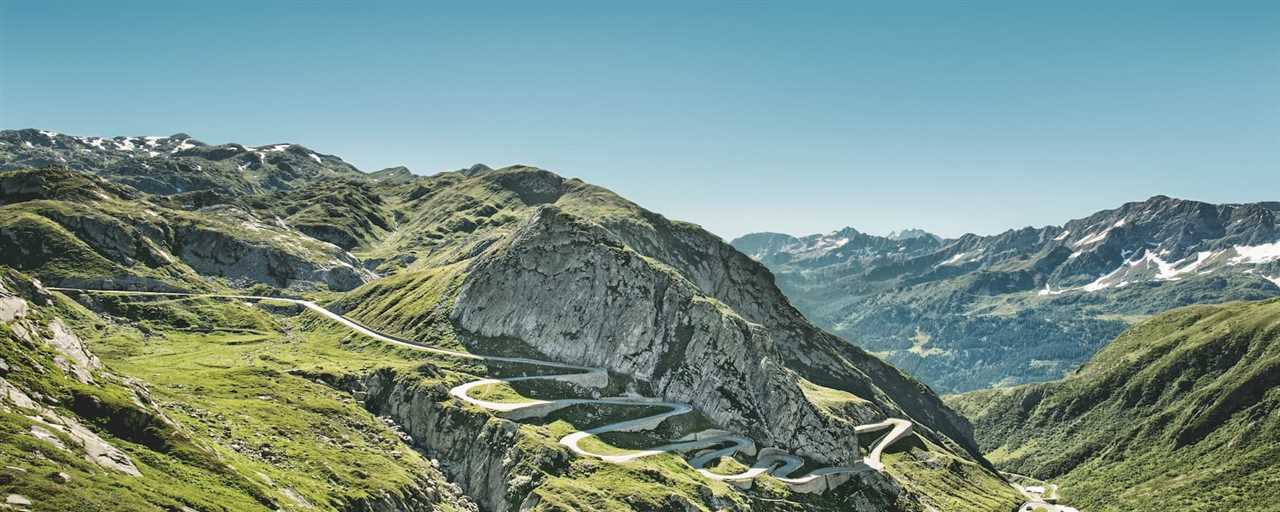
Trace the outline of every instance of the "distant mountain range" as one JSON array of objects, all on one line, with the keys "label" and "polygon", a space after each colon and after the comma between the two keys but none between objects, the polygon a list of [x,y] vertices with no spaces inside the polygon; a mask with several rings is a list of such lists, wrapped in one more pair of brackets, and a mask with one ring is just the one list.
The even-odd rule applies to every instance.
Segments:
[{"label": "distant mountain range", "polygon": [[[255,147],[235,143],[208,145],[183,133],[166,136],[113,137],[73,136],[45,130],[0,130],[0,170],[57,167],[90,172],[148,193],[167,195],[200,190],[211,190],[241,194],[288,190],[322,178],[364,178],[366,174],[338,157],[317,152],[297,144],[281,143]],[[380,171],[370,175],[383,178],[408,175],[408,170],[401,167]]]},{"label": "distant mountain range", "polygon": [[1157,196],[1054,226],[1012,230],[993,236],[966,235],[952,240],[916,232],[911,237],[868,235],[849,228],[828,234],[798,238],[776,233],[752,233],[732,241],[732,245],[768,266],[791,301],[812,320],[909,371],[943,393],[1059,378],[1076,367],[1100,347],[1137,319],[1182,305],[1280,296],[1280,231],[1276,221],[1280,203],[1214,204]]}]

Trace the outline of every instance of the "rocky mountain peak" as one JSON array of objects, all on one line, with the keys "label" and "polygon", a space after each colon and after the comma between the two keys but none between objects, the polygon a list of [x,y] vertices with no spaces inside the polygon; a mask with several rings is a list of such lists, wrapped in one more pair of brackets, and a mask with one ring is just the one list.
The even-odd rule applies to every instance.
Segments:
[{"label": "rocky mountain peak", "polygon": [[484,164],[480,163],[476,163],[469,167],[460,171],[467,176],[476,176],[485,173],[494,171],[494,169]]},{"label": "rocky mountain peak", "polygon": [[931,238],[940,241],[942,238],[922,229],[914,228],[908,228],[906,229],[893,231],[885,237],[889,239],[898,241],[922,238]]},{"label": "rocky mountain peak", "polygon": [[274,190],[287,190],[329,177],[364,178],[364,174],[353,166],[334,156],[321,154],[297,144],[281,143],[255,147],[236,143],[209,145],[181,132],[170,136],[129,136],[105,137],[68,135],[46,130],[22,129],[18,130],[0,130],[0,171],[8,170],[57,167],[96,174],[151,194],[170,195],[200,190],[228,190],[240,193],[255,193]]}]

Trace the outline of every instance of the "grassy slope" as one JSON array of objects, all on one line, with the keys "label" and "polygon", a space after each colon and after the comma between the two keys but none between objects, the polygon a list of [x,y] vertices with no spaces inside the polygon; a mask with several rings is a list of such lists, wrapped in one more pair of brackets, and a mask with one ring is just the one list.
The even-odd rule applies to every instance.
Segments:
[{"label": "grassy slope", "polygon": [[1135,326],[1106,347],[1075,374],[1061,381],[954,396],[950,401],[975,420],[979,438],[992,460],[1006,470],[1057,481],[1071,502],[1093,511],[1176,508],[1184,510],[1269,510],[1275,507],[1280,471],[1272,462],[1280,455],[1280,388],[1280,300],[1182,308]]},{"label": "grassy slope", "polygon": [[[156,199],[85,174],[65,170],[45,169],[0,172],[0,245],[6,246],[0,264],[19,269],[50,283],[100,283],[107,279],[144,281],[157,288],[204,290],[228,287],[226,280],[219,275],[200,275],[180,259],[181,249],[220,243],[230,258],[253,247],[263,248],[275,261],[305,261],[320,267],[332,267],[341,250],[328,243],[273,222],[269,208],[254,218],[248,207],[233,201],[212,209],[198,209],[169,200]],[[300,227],[329,223],[346,230],[346,224],[300,210]],[[324,182],[308,189],[332,200],[334,183],[346,183],[348,187],[368,192],[357,182]],[[306,196],[280,195],[295,203],[314,203],[316,209],[331,205],[324,200]],[[377,215],[353,206],[351,224],[360,224],[359,215]],[[227,271],[228,261],[212,265]]]},{"label": "grassy slope", "polygon": [[[187,505],[203,510],[341,509],[355,500],[384,494],[401,495],[408,486],[426,486],[429,493],[442,494],[446,481],[430,462],[399,440],[398,435],[345,394],[289,372],[293,371],[343,373],[388,366],[406,369],[421,365],[408,354],[348,341],[344,332],[328,330],[328,322],[285,319],[241,303],[185,300],[114,306],[145,319],[126,326],[106,324],[82,312],[72,327],[86,337],[112,373],[146,382],[156,403],[181,428],[170,436],[191,446],[185,449],[162,449],[123,438],[103,436],[130,454],[143,474],[136,478],[104,471],[18,433],[24,428],[21,419],[5,414],[3,449],[7,458],[36,478],[21,478],[1,489],[29,496],[42,507],[62,505],[80,510],[146,510]],[[98,389],[45,373],[27,383],[47,395],[74,393],[116,394],[111,385]],[[72,474],[71,485],[55,486],[44,475],[56,469]],[[13,362],[20,357],[10,351],[4,358]]]},{"label": "grassy slope", "polygon": [[[326,321],[310,318],[300,321],[275,318],[243,304],[196,300],[132,301],[117,298],[125,304],[106,304],[107,309],[145,318],[135,330],[109,330],[93,344],[108,364],[121,373],[147,380],[154,395],[180,423],[212,439],[241,474],[264,474],[277,485],[287,486],[314,503],[328,496],[360,496],[405,483],[412,471],[435,471],[416,468],[417,454],[387,437],[379,422],[343,394],[295,375],[352,376],[387,367],[421,380],[421,385],[455,385],[488,373],[490,369],[472,362],[431,356],[415,351],[395,348],[350,333]],[[578,510],[644,510],[676,502],[699,504],[704,493],[721,497],[726,504],[748,502],[725,485],[705,481],[676,456],[664,456],[618,466],[578,457],[565,474],[551,475],[537,493],[547,498],[538,510],[562,510],[560,506],[587,506]],[[564,450],[557,441],[569,432],[660,411],[641,408],[600,408],[590,411],[566,411],[543,422],[523,425],[528,450]],[[444,371],[418,371],[425,363]],[[170,328],[174,325],[187,325],[185,332]],[[279,333],[282,326],[293,334]],[[285,469],[277,465],[290,460]]]}]

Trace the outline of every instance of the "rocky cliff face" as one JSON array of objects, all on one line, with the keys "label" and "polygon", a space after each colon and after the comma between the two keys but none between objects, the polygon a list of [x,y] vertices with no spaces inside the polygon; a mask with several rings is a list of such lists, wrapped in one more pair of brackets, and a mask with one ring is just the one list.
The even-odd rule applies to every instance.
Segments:
[{"label": "rocky cliff face", "polygon": [[796,375],[782,366],[777,346],[767,330],[744,319],[726,305],[701,293],[679,273],[660,265],[631,250],[600,227],[575,219],[553,207],[542,207],[505,239],[476,260],[469,269],[469,276],[458,295],[451,318],[463,329],[482,336],[518,338],[553,359],[604,368],[648,382],[659,397],[692,404],[719,424],[821,461],[849,462],[857,458],[857,438],[850,426],[831,421],[805,400]]},{"label": "rocky cliff face", "polygon": [[[334,305],[335,309],[375,327],[432,343],[459,341],[485,354],[535,353],[540,358],[605,368],[633,379],[640,394],[689,403],[718,426],[753,436],[760,446],[781,446],[815,461],[846,461],[857,456],[857,440],[851,426],[893,416],[915,420],[918,434],[943,451],[920,451],[914,457],[990,492],[991,504],[1006,499],[995,489],[1008,487],[976,463],[968,422],[945,407],[933,392],[875,357],[809,325],[772,284],[771,275],[761,265],[694,225],[669,221],[599,188],[532,168],[482,170],[423,182],[414,195],[415,208],[405,224],[442,234],[431,239],[418,266],[360,288]],[[922,494],[908,499],[914,503],[948,503],[932,496],[940,487],[915,487],[927,477],[903,474],[904,486]],[[424,404],[415,415],[437,419],[416,421],[436,424],[443,413]],[[492,466],[487,466],[467,481],[497,480]],[[884,487],[863,482],[853,486],[864,491]],[[959,501],[955,506],[972,507],[977,501]],[[471,222],[457,230],[462,214]],[[397,397],[398,403],[411,403],[417,398]],[[468,489],[486,489],[487,485],[465,484]],[[468,209],[435,208],[462,204]],[[464,468],[480,462],[459,462]]]},{"label": "rocky cliff face", "polygon": [[[404,227],[440,233],[419,246],[424,262],[466,265],[457,297],[447,309],[448,321],[477,336],[514,338],[549,357],[578,364],[605,366],[648,382],[656,396],[692,402],[719,421],[821,460],[848,459],[856,443],[849,423],[893,415],[918,421],[921,433],[963,452],[974,448],[966,421],[946,408],[929,390],[876,358],[808,324],[775,287],[767,269],[696,226],[665,219],[603,189],[537,169],[518,167],[444,175],[416,186]],[[337,306],[370,324],[396,331],[432,336],[439,308],[408,307],[423,294],[426,272],[409,271],[390,281],[360,289]],[[801,381],[854,394],[868,402],[848,408],[849,417],[833,418],[820,412],[803,396]]]},{"label": "rocky cliff face", "polygon": [[517,510],[546,473],[563,473],[568,467],[569,454],[562,450],[529,450],[529,443],[521,443],[522,433],[515,422],[495,418],[448,403],[447,389],[439,388],[422,388],[407,380],[397,380],[393,372],[384,371],[371,374],[361,379],[332,383],[364,397],[366,407],[377,415],[393,419],[419,448],[446,462],[442,469],[483,511],[506,512]]}]

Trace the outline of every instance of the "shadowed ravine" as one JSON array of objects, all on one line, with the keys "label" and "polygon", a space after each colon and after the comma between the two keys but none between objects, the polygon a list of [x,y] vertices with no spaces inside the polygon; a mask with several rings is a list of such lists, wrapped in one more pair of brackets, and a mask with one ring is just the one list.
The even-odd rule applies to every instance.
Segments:
[{"label": "shadowed ravine", "polygon": [[[454,398],[512,420],[539,418],[561,409],[576,405],[630,406],[666,409],[659,413],[573,432],[558,441],[578,455],[596,458],[606,462],[620,464],[644,457],[665,453],[684,454],[715,447],[719,448],[687,459],[689,464],[707,479],[744,483],[763,475],[771,475],[798,492],[820,493],[834,488],[849,480],[853,474],[866,471],[882,471],[884,467],[880,459],[885,448],[912,433],[912,421],[894,418],[855,427],[855,433],[862,434],[887,430],[859,463],[848,466],[821,467],[799,476],[791,476],[805,464],[801,458],[775,448],[757,449],[753,439],[722,430],[709,429],[696,432],[657,446],[614,454],[595,453],[579,445],[588,438],[610,432],[640,432],[656,430],[666,419],[694,412],[689,404],[637,396],[545,400],[529,399],[518,402],[494,402],[472,397],[469,393],[477,387],[536,380],[557,381],[592,389],[602,389],[608,386],[609,376],[606,370],[527,358],[487,356],[435,348],[380,333],[310,301],[288,298],[247,295],[98,290],[53,287],[49,290],[114,295],[163,296],[281,301],[300,305],[364,335],[386,343],[441,355],[483,361],[500,362],[545,367],[563,373],[496,379],[477,379],[452,388],[449,392]],[[729,475],[713,473],[705,467],[723,457],[731,457],[739,452],[757,458],[746,471]]]}]

